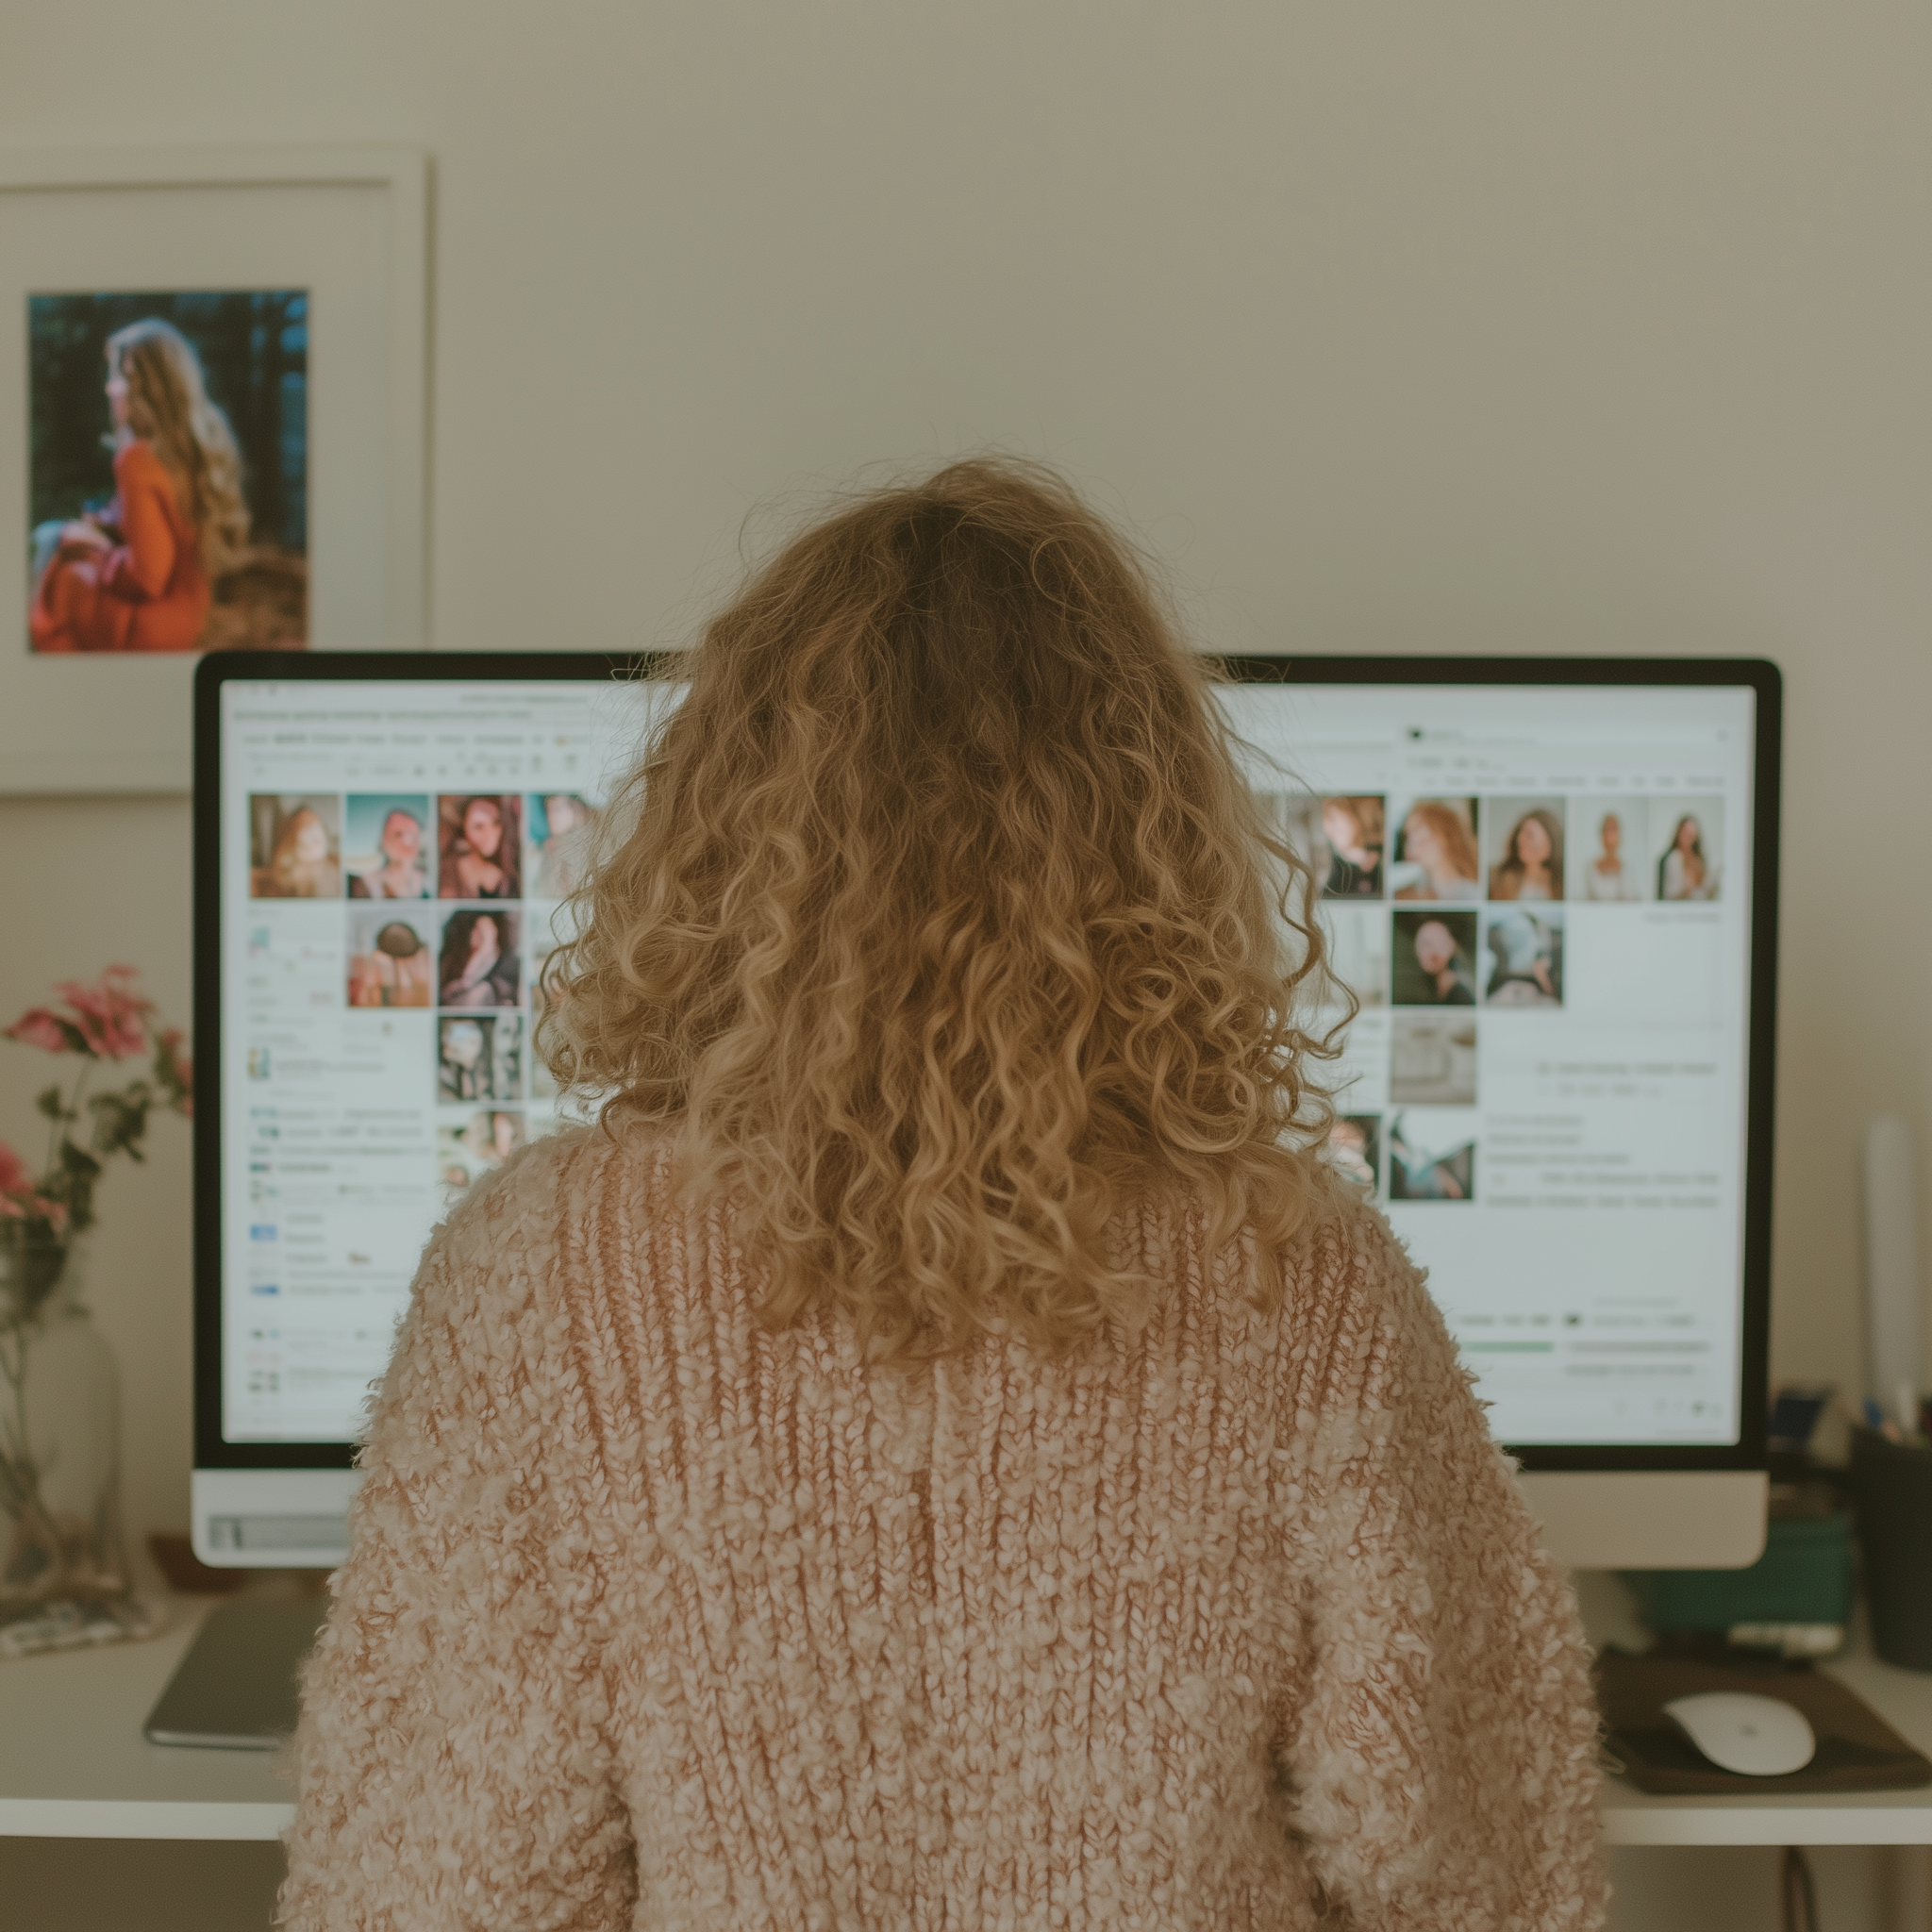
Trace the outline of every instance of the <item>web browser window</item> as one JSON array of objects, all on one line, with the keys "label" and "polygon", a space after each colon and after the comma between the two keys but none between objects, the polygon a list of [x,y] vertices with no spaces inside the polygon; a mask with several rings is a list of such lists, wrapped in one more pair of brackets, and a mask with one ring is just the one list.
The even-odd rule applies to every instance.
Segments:
[{"label": "web browser window", "polygon": [[[1726,1444],[1739,1433],[1755,700],[1741,688],[1251,685],[1221,692],[1274,823],[1314,870],[1333,968],[1360,1004],[1346,1035],[1329,1158],[1379,1203],[1422,1266],[1507,1442]],[[599,818],[679,686],[576,681],[304,679],[222,685],[223,1437],[234,1443],[349,1441],[384,1367],[425,1238],[461,1192],[568,1110],[532,1052],[543,966]]]},{"label": "web browser window", "polygon": [[1329,1153],[1339,1169],[1381,1204],[1427,1279],[1487,1402],[1497,1439],[1513,1443],[1730,1443],[1739,1431],[1748,1044],[1754,693],[1735,687],[1256,686],[1223,693],[1233,724],[1251,749],[1250,776],[1285,840],[1313,867],[1333,969],[1360,1004],[1345,1037]]},{"label": "web browser window", "polygon": [[223,684],[223,1436],[231,1442],[348,1441],[388,1359],[425,1238],[458,1195],[517,1147],[558,1124],[560,1098],[532,1050],[542,969],[603,807],[634,765],[654,712],[674,688],[567,681],[303,681]]}]

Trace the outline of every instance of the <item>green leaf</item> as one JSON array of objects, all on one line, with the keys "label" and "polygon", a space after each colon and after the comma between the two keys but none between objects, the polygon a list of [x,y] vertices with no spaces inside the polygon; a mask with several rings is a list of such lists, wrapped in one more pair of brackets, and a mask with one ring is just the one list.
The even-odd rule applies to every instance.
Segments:
[{"label": "green leaf", "polygon": [[64,1108],[61,1088],[57,1084],[46,1089],[36,1099],[36,1108],[43,1116],[55,1121],[71,1118]]},{"label": "green leaf", "polygon": [[64,1173],[89,1184],[98,1177],[103,1170],[102,1162],[70,1140],[63,1141],[59,1153],[60,1165]]},{"label": "green leaf", "polygon": [[141,1158],[138,1143],[145,1134],[152,1097],[144,1083],[136,1083],[124,1092],[96,1094],[87,1103],[94,1120],[92,1150],[103,1158],[123,1151],[138,1161]]}]

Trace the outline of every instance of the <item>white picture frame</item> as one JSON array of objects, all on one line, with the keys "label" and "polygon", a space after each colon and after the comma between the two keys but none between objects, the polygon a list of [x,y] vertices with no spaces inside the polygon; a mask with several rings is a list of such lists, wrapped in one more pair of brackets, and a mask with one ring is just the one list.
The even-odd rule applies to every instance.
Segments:
[{"label": "white picture frame", "polygon": [[25,622],[30,598],[27,298],[34,293],[295,289],[311,291],[308,395],[308,620],[309,649],[422,648],[425,639],[428,158],[408,147],[370,145],[0,152],[0,793],[188,791],[191,784],[191,686],[197,652],[35,654]]}]

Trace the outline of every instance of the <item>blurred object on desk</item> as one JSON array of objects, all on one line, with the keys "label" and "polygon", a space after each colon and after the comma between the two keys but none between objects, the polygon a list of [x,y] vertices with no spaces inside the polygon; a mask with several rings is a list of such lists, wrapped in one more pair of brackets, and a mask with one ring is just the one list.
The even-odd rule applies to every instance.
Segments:
[{"label": "blurred object on desk", "polygon": [[1646,1626],[1660,1639],[1700,1635],[1740,1649],[1773,1652],[1785,1657],[1832,1656],[1842,1646],[1853,1596],[1852,1519],[1827,1480],[1774,1485],[1771,1494],[1764,1553],[1756,1564],[1738,1570],[1629,1571],[1620,1573]]},{"label": "blurred object on desk", "polygon": [[1875,1428],[1858,1427],[1853,1431],[1850,1486],[1863,1557],[1865,1587],[1874,1649],[1882,1660],[1910,1670],[1932,1672],[1932,1446],[1892,1440]]},{"label": "blurred object on desk", "polygon": [[148,1548],[170,1588],[179,1594],[228,1594],[240,1588],[249,1573],[234,1569],[217,1569],[201,1563],[193,1554],[191,1537],[185,1532],[157,1532],[147,1537]]}]

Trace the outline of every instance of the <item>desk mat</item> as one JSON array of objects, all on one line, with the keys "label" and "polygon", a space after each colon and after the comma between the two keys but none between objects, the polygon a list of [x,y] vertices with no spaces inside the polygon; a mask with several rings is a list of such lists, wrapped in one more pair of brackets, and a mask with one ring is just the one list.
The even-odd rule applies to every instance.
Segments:
[{"label": "desk mat", "polygon": [[[1674,1657],[1638,1657],[1612,1650],[1598,1657],[1594,1676],[1609,1748],[1638,1788],[1652,1794],[1798,1794],[1913,1789],[1932,1785],[1932,1762],[1913,1748],[1851,1690],[1824,1673],[1807,1669],[1767,1675]],[[1675,1730],[1662,1707],[1680,1696],[1720,1690],[1782,1698],[1805,1714],[1817,1739],[1817,1754],[1802,1772],[1758,1778],[1724,1772],[1712,1765]]]}]

